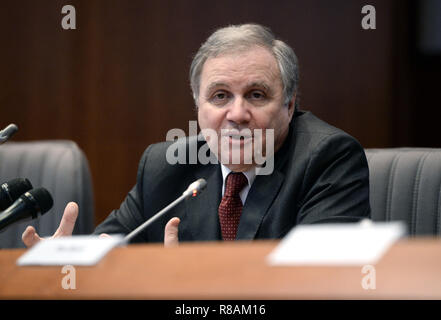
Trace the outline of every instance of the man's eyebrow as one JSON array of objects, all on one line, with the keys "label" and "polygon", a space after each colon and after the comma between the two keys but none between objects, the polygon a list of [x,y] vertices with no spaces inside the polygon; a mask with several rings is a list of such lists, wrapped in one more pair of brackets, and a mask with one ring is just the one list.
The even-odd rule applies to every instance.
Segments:
[{"label": "man's eyebrow", "polygon": [[[258,81],[256,82],[251,82],[247,84],[246,83],[245,89],[248,90],[252,88],[261,88],[267,92],[267,93],[271,94],[273,91],[269,85],[266,82],[262,81]],[[209,94],[215,89],[219,87],[224,87],[228,89],[229,87],[230,86],[226,83],[222,82],[213,82],[208,85],[206,92]]]},{"label": "man's eyebrow", "polygon": [[209,92],[213,90],[214,88],[221,87],[228,87],[226,88],[230,87],[225,83],[221,82],[214,82],[210,84],[209,84],[207,88],[207,92]]},{"label": "man's eyebrow", "polygon": [[253,82],[251,83],[250,83],[245,87],[249,88],[258,87],[262,88],[267,91],[271,91],[270,85],[269,87],[265,82]]}]

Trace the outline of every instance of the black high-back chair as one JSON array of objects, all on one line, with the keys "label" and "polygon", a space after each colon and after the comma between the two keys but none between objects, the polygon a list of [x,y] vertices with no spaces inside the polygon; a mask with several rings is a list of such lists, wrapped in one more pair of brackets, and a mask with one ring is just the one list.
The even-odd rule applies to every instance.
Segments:
[{"label": "black high-back chair", "polygon": [[373,221],[384,221],[401,220],[407,223],[409,236],[424,236],[441,235],[441,149],[419,148],[392,148],[388,149],[365,149],[369,165],[370,175],[370,192],[371,214]]},{"label": "black high-back chair", "polygon": [[31,225],[35,227],[40,236],[44,237],[52,235],[57,229],[67,203],[71,201],[77,202],[79,206],[79,214],[73,234],[90,234],[94,228],[94,215],[93,190],[88,162],[84,154],[74,142],[63,140],[59,141],[11,142],[0,145],[0,184],[17,177],[28,178],[34,187],[44,187],[51,193],[54,203],[52,209],[37,219],[26,222],[17,223],[0,232],[0,248],[24,248],[21,236],[27,225]]}]

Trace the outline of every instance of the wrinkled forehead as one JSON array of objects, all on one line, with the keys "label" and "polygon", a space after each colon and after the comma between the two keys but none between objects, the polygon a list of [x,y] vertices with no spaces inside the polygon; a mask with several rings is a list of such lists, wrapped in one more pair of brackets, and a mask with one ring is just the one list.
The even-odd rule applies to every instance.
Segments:
[{"label": "wrinkled forehead", "polygon": [[232,84],[236,84],[254,82],[267,83],[268,86],[281,83],[281,79],[279,67],[276,59],[270,50],[260,47],[253,47],[246,50],[238,50],[230,51],[208,58],[204,63],[201,74],[201,89],[210,87],[215,83],[222,83],[227,82]]}]

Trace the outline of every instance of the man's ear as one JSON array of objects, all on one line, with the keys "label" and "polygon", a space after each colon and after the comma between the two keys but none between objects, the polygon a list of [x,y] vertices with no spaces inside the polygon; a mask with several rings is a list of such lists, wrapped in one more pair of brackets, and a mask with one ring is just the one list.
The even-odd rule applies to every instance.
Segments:
[{"label": "man's ear", "polygon": [[294,94],[287,106],[288,108],[288,115],[291,122],[295,109],[296,94]]}]

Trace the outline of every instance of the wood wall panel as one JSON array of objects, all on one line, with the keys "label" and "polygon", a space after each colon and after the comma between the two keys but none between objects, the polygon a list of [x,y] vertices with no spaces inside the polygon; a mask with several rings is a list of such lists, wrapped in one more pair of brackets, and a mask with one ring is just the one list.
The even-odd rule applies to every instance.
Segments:
[{"label": "wood wall panel", "polygon": [[[134,185],[138,161],[144,149],[151,143],[163,141],[169,128],[181,128],[188,132],[188,121],[196,119],[188,79],[188,71],[192,56],[208,35],[218,27],[234,23],[257,22],[268,26],[295,49],[300,61],[301,75],[301,105],[331,123],[353,134],[365,147],[387,147],[412,142],[412,137],[408,133],[402,137],[396,128],[405,131],[408,127],[409,117],[395,119],[396,103],[403,95],[397,94],[396,73],[408,63],[407,59],[396,59],[397,53],[406,43],[406,38],[399,37],[401,24],[407,27],[407,2],[393,0],[368,2],[377,9],[377,29],[372,31],[361,30],[361,8],[366,2],[361,0],[267,1],[248,0],[198,1],[162,1],[118,0],[10,1],[0,3],[0,127],[12,122],[17,123],[20,130],[13,140],[70,139],[76,141],[89,159],[95,188],[96,222],[102,221],[112,209],[117,208],[130,188]],[[77,12],[77,30],[61,30],[61,7],[66,4],[74,5]],[[408,104],[405,111],[410,113],[412,106]]]}]

